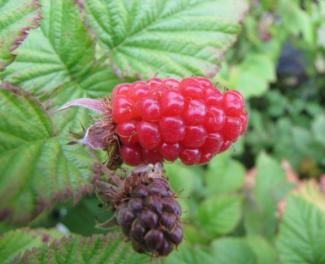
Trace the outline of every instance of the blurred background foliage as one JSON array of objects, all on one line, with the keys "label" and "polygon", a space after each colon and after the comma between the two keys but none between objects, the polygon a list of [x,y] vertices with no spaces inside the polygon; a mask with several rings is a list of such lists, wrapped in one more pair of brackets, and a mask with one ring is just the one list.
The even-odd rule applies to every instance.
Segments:
[{"label": "blurred background foliage", "polygon": [[[166,173],[170,179],[173,189],[179,193],[179,201],[182,205],[185,234],[185,241],[179,249],[163,262],[168,263],[300,263],[325,263],[325,201],[324,197],[325,185],[325,12],[325,1],[299,0],[252,0],[250,10],[243,24],[243,28],[237,42],[227,53],[220,72],[212,80],[221,86],[237,89],[245,95],[249,116],[249,126],[246,136],[234,145],[229,151],[214,158],[206,167],[185,167],[179,163],[166,165]],[[100,208],[96,196],[90,196],[82,199],[75,207],[65,204],[57,205],[55,209],[46,211],[31,223],[30,227],[54,227],[65,228],[74,233],[88,236],[95,233],[104,233],[108,231],[96,229],[95,224],[109,217],[111,212]]]}]

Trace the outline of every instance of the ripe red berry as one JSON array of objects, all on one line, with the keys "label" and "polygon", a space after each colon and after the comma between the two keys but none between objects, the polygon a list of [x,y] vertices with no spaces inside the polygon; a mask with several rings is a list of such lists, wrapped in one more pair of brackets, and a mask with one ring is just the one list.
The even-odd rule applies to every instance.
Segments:
[{"label": "ripe red berry", "polygon": [[247,115],[243,98],[239,92],[231,90],[221,93],[208,79],[201,77],[190,77],[179,81],[171,78],[163,80],[156,78],[146,81],[139,81],[129,84],[121,84],[114,88],[112,95],[112,118],[116,126],[116,134],[120,137],[121,146],[120,151],[121,157],[127,164],[134,165],[165,160],[173,161],[178,158],[184,163],[189,165],[206,163],[215,155],[227,149],[245,132],[247,124]]}]

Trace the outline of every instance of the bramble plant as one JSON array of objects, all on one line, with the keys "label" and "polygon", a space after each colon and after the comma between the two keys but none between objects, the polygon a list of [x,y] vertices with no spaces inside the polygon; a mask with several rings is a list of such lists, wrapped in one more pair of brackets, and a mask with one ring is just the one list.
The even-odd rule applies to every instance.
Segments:
[{"label": "bramble plant", "polygon": [[[290,111],[291,93],[267,89],[276,80],[276,62],[281,55],[282,47],[289,38],[306,54],[306,61],[318,61],[308,74],[321,85],[323,79],[318,76],[325,45],[320,32],[324,32],[325,4],[316,2],[300,4],[286,1],[200,0],[0,0],[0,263],[208,263],[248,263],[325,263],[325,213],[324,202],[325,180],[319,176],[324,160],[320,154],[324,145],[324,114],[321,97],[305,106]],[[305,160],[313,160],[317,169],[306,174],[321,178],[320,182],[301,179],[296,173]],[[278,73],[281,78],[275,85],[288,85],[279,63]],[[295,81],[299,83],[299,92],[304,91],[301,71]],[[312,115],[313,123],[304,116],[305,111]],[[300,128],[302,124],[311,124],[311,130]],[[303,100],[295,98],[296,105]],[[291,123],[294,131],[291,138]],[[288,107],[290,115],[285,115]]]}]

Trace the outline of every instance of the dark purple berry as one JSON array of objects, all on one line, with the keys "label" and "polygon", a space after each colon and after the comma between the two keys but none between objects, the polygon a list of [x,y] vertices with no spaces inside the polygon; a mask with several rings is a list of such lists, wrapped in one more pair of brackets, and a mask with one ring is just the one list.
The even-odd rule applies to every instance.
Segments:
[{"label": "dark purple berry", "polygon": [[165,211],[179,215],[181,215],[181,208],[179,204],[177,202],[173,197],[168,197],[170,198],[165,198],[163,201],[163,208]]},{"label": "dark purple berry", "polygon": [[160,197],[156,195],[152,195],[147,197],[145,202],[146,206],[155,211],[156,213],[161,214],[162,210],[162,202],[161,197]]},{"label": "dark purple berry", "polygon": [[173,249],[173,245],[172,243],[167,241],[166,239],[164,242],[157,251],[160,256],[166,256],[170,254]]},{"label": "dark purple berry", "polygon": [[150,251],[155,251],[163,244],[164,240],[164,234],[160,231],[153,229],[148,232],[147,233],[144,238],[146,246]]},{"label": "dark purple berry", "polygon": [[135,199],[130,199],[128,203],[128,209],[135,212],[138,211],[140,211],[143,207],[142,203],[142,199],[138,198],[133,198]]},{"label": "dark purple berry", "polygon": [[110,201],[115,209],[115,217],[117,222],[121,227],[124,234],[132,243],[134,250],[140,253],[148,253],[154,256],[167,256],[181,241],[183,237],[183,233],[180,220],[181,210],[180,206],[175,199],[175,194],[171,191],[167,181],[165,178],[157,176],[157,172],[140,168],[137,172],[131,173],[128,177],[122,178],[118,178],[118,176],[111,176],[113,184],[111,182],[104,184],[98,184],[99,189],[98,193],[103,201]]},{"label": "dark purple berry", "polygon": [[141,213],[138,217],[142,225],[148,228],[153,228],[157,226],[158,222],[158,218],[157,214],[152,211],[146,209],[145,211],[141,212]]},{"label": "dark purple berry", "polygon": [[176,215],[175,214],[164,212],[161,216],[160,223],[167,229],[171,229],[174,225],[177,219]]},{"label": "dark purple berry", "polygon": [[175,228],[171,230],[166,232],[166,236],[168,237],[170,241],[177,245],[182,241],[183,236],[183,232],[181,227],[177,225],[176,227],[175,225]]}]

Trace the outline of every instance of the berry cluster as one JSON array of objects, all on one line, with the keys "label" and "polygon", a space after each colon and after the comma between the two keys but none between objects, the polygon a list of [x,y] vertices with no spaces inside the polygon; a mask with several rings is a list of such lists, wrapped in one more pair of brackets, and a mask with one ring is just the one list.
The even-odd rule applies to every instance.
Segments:
[{"label": "berry cluster", "polygon": [[192,77],[178,81],[174,79],[162,79],[154,78],[146,81],[139,81],[129,84],[122,84],[115,87],[112,96],[112,115],[113,121],[116,125],[116,132],[121,140],[120,155],[123,161],[131,165],[160,162],[164,160],[173,161],[178,158],[185,164],[189,165],[206,163],[215,155],[225,150],[245,132],[247,123],[247,114],[244,108],[244,101],[239,92],[232,90],[221,93],[208,79],[201,77]]},{"label": "berry cluster", "polygon": [[175,195],[170,189],[167,180],[162,177],[150,177],[145,173],[133,173],[127,177],[120,179],[115,184],[102,184],[97,190],[102,200],[106,200],[115,207],[115,218],[117,223],[122,229],[124,234],[132,243],[134,250],[140,253],[148,253],[155,256],[166,256],[182,241],[183,233],[180,220],[181,210],[180,206],[175,199]]}]

